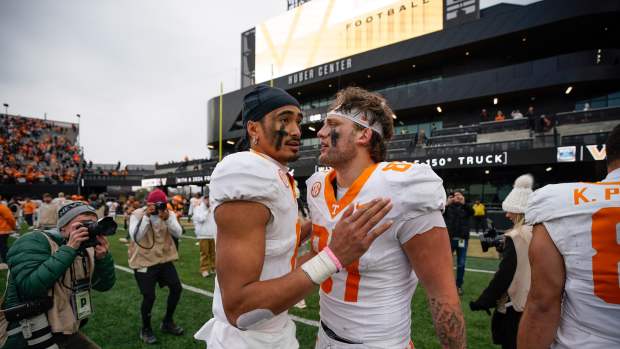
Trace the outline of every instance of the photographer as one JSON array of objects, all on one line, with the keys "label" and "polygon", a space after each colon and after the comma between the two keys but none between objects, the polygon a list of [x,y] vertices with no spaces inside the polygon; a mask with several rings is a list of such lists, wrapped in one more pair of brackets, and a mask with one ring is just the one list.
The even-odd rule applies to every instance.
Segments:
[{"label": "photographer", "polygon": [[532,227],[524,224],[524,214],[529,196],[532,192],[533,177],[527,174],[516,179],[513,189],[503,202],[502,207],[507,217],[513,222],[514,226],[505,236],[502,258],[499,268],[488,286],[477,300],[469,303],[472,311],[495,308],[492,320],[492,332],[493,342],[500,345],[505,349],[516,348],[516,339],[519,323],[526,301],[530,286],[531,274],[528,256],[528,250],[532,235]]},{"label": "photographer", "polygon": [[156,284],[169,287],[166,313],[160,328],[164,332],[179,336],[183,334],[184,330],[173,322],[173,315],[180,298],[182,287],[176,270],[172,262],[178,259],[178,253],[172,238],[181,236],[182,230],[174,212],[168,210],[166,204],[167,198],[164,192],[159,189],[155,189],[148,194],[147,201],[147,206],[135,210],[130,217],[130,228],[129,265],[134,271],[134,275],[143,298],[141,306],[142,326],[139,337],[147,344],[153,344],[157,341],[151,326],[151,312],[155,299],[155,288]]},{"label": "photographer", "polygon": [[469,220],[473,213],[473,209],[465,203],[465,198],[460,191],[455,191],[453,194],[448,196],[444,216],[445,221],[451,240],[451,247],[453,254],[456,249],[457,259],[457,271],[456,284],[459,295],[463,294],[462,286],[464,281],[465,266],[469,239],[470,235],[470,225]]},{"label": "photographer", "polygon": [[[88,227],[83,225],[96,222],[96,214],[94,208],[82,202],[72,202],[64,205],[58,212],[58,229],[32,232],[17,240],[9,250],[8,257],[10,272],[6,295],[2,308],[9,323],[7,330],[9,336],[4,348],[28,348],[26,337],[30,335],[22,332],[21,322],[26,321],[42,330],[32,332],[31,344],[48,336],[38,347],[43,348],[53,347],[54,342],[61,348],[89,349],[100,348],[79,331],[92,312],[90,300],[90,290],[108,291],[115,283],[114,263],[110,253],[108,241],[101,235],[96,236],[97,244],[93,247],[83,248],[82,244],[92,242]],[[11,313],[9,309],[37,301],[40,305],[45,299],[50,307],[40,306],[34,314],[30,314],[21,321],[11,321]]]}]

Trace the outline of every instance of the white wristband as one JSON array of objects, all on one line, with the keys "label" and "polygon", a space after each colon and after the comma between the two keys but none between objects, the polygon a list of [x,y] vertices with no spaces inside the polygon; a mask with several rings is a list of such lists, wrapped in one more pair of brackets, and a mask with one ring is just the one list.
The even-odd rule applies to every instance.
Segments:
[{"label": "white wristband", "polygon": [[326,251],[322,251],[314,257],[309,260],[300,267],[309,277],[315,284],[319,285],[333,274],[338,271],[336,264],[331,259]]}]

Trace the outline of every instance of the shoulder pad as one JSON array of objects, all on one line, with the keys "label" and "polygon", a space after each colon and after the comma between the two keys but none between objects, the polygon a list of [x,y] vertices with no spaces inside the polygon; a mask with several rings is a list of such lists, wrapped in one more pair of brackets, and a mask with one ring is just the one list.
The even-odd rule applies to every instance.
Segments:
[{"label": "shoulder pad", "polygon": [[279,183],[278,170],[277,166],[262,158],[258,155],[250,152],[239,152],[227,156],[217,165],[211,176],[210,189],[210,199],[213,204],[213,210],[222,203],[236,200],[257,201],[265,204],[269,202],[273,202],[277,197]]},{"label": "shoulder pad", "polygon": [[432,211],[439,210],[443,211],[445,206],[446,196],[442,179],[433,171],[431,167],[425,164],[418,164],[403,162],[392,162],[390,163],[381,163],[377,169],[383,178],[389,185],[389,195],[391,196],[393,204],[406,217],[412,218]]}]

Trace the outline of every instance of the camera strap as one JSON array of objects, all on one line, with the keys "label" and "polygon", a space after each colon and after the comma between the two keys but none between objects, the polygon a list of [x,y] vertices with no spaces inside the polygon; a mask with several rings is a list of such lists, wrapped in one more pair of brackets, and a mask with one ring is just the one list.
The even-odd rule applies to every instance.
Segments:
[{"label": "camera strap", "polygon": [[[147,216],[148,223],[151,229],[150,229],[152,233],[152,243],[150,247],[146,247],[141,245],[135,238],[133,240],[140,248],[148,250],[153,249],[155,245],[155,232],[152,225],[150,216]],[[139,229],[142,221],[142,218],[141,217],[135,230],[136,235]]]}]

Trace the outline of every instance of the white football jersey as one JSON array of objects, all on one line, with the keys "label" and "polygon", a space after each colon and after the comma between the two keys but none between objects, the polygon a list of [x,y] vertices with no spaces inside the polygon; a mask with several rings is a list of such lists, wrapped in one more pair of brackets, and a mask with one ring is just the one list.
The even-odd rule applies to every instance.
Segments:
[{"label": "white football jersey", "polygon": [[543,223],[555,245],[563,257],[566,271],[565,293],[562,305],[561,321],[553,348],[580,348],[585,349],[620,348],[620,285],[619,281],[620,263],[620,170],[615,170],[601,183],[569,183],[545,186],[533,193],[529,200],[526,215],[527,224]]},{"label": "white football jersey", "polygon": [[[329,242],[332,231],[349,204],[364,204],[376,198],[390,197],[394,207],[377,226],[388,220],[395,221],[391,228],[375,240],[369,249],[360,259],[322,283],[320,289],[320,316],[322,321],[339,336],[368,343],[383,343],[389,347],[406,347],[410,340],[411,318],[411,299],[417,285],[417,278],[401,245],[415,235],[426,231],[435,226],[445,226],[441,213],[445,204],[445,192],[440,179],[428,165],[399,162],[383,162],[369,166],[337,201],[335,197],[335,172],[318,172],[307,180],[307,196],[313,227],[311,242],[313,251],[319,253]],[[408,224],[417,219],[425,221],[429,215],[435,217],[432,225],[410,231]]]},{"label": "white football jersey", "polygon": [[[218,206],[226,202],[240,200],[258,202],[270,209],[271,217],[266,227],[265,236],[266,241],[264,262],[260,276],[260,281],[280,277],[292,271],[295,267],[300,228],[298,221],[297,202],[295,196],[292,177],[288,176],[288,169],[266,155],[250,151],[235,153],[227,156],[217,165],[211,177],[210,188],[210,203],[213,213],[217,210]],[[205,337],[210,348],[241,348],[252,347],[246,338],[251,332],[262,333],[268,333],[270,338],[278,338],[270,333],[282,333],[291,322],[286,311],[269,320],[260,323],[246,331],[240,331],[229,324],[224,311],[218,282],[216,277],[213,305],[214,320],[222,324],[207,326],[208,331],[202,331],[201,336]],[[279,347],[277,342],[272,344],[274,348]],[[293,326],[293,341],[295,331]]]}]

